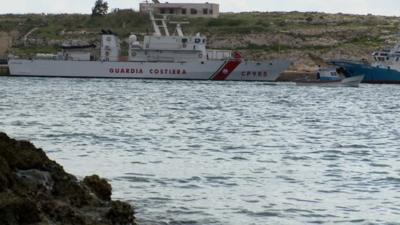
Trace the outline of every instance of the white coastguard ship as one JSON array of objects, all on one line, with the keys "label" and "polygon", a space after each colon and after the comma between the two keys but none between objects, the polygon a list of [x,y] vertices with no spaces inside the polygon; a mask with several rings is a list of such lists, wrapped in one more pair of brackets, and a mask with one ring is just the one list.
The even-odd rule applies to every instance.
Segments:
[{"label": "white coastguard ship", "polygon": [[225,50],[206,50],[207,39],[199,34],[192,36],[184,35],[181,28],[182,23],[176,22],[176,31],[171,36],[167,26],[167,17],[157,20],[151,11],[150,16],[154,30],[154,35],[146,36],[141,43],[134,34],[129,37],[129,56],[122,61],[120,55],[120,41],[116,34],[109,31],[102,31],[100,53],[94,53],[95,46],[63,46],[62,51],[55,55],[39,54],[33,59],[10,58],[8,62],[11,76],[17,76],[67,77],[96,78],[128,78],[151,79],[174,79],[197,80],[220,80],[243,81],[275,81],[286,68],[292,63],[287,60],[253,61],[242,59],[240,54]]}]

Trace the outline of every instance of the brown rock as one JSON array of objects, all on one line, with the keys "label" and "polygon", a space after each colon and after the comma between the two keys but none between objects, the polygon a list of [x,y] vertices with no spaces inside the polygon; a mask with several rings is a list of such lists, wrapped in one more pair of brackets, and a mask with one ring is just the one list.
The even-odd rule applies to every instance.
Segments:
[{"label": "brown rock", "polygon": [[131,225],[135,224],[134,219],[134,212],[133,208],[129,204],[119,201],[115,201],[113,202],[112,203],[111,208],[107,214],[107,218],[110,219],[112,224],[115,225]]},{"label": "brown rock", "polygon": [[17,196],[13,194],[7,193],[0,193],[0,224],[5,225],[16,225],[33,224],[41,221],[40,212],[36,205],[34,201],[26,197]]},{"label": "brown rock", "polygon": [[88,177],[82,182],[72,175],[65,172],[63,168],[55,162],[50,160],[46,155],[43,150],[36,148],[30,143],[26,141],[19,141],[9,138],[5,133],[0,133],[0,225],[24,225],[26,224],[47,225],[123,225],[134,224],[133,208],[129,204],[111,201],[111,185],[105,180],[95,175]]},{"label": "brown rock", "polygon": [[102,200],[109,201],[111,200],[112,188],[110,184],[104,179],[103,179],[96,175],[92,175],[94,176],[88,176],[84,178],[83,183],[90,188],[90,189],[96,196]]},{"label": "brown rock", "polygon": [[18,141],[8,138],[8,136],[4,134],[0,134],[0,155],[8,162],[9,166],[13,169],[17,168],[22,170],[35,169],[45,169],[50,161],[45,154],[43,150],[35,148],[30,142],[24,141]]},{"label": "brown rock", "polygon": [[7,162],[5,159],[0,156],[0,192],[5,190],[9,185],[9,179],[11,171]]}]

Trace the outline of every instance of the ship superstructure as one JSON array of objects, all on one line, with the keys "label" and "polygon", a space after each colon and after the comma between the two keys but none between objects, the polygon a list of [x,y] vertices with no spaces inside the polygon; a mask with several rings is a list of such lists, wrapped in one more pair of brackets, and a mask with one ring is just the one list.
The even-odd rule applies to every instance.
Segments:
[{"label": "ship superstructure", "polygon": [[374,62],[373,61],[372,66],[379,68],[379,67],[383,68],[392,69],[399,71],[400,71],[400,44],[397,44],[392,48],[388,50],[384,50],[375,52],[372,54]]}]

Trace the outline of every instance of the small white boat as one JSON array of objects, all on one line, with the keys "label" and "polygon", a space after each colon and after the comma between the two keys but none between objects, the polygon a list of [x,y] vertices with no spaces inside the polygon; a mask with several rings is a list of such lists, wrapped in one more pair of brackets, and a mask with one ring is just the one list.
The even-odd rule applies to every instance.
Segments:
[{"label": "small white boat", "polygon": [[345,78],[338,80],[307,80],[297,81],[296,84],[298,86],[312,86],[331,87],[359,87],[359,85],[362,81],[364,79],[364,75],[359,75],[361,76],[357,76],[346,78]]}]

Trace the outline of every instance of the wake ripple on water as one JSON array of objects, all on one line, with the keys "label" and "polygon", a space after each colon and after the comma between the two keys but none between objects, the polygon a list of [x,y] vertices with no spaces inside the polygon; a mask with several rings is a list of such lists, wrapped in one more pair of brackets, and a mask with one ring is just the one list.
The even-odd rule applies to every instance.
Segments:
[{"label": "wake ripple on water", "polygon": [[394,224],[400,222],[400,165],[398,140],[400,136],[399,128],[395,125],[400,124],[399,109],[400,86],[384,85],[363,85],[358,89],[340,89],[306,88],[289,85],[265,85],[257,83],[121,80],[12,78],[0,77],[0,125],[2,130],[18,138],[29,139],[46,150],[50,156],[61,163],[69,171],[79,176],[95,173],[109,179],[113,185],[115,198],[129,201],[137,207],[137,216],[141,224],[361,224]]}]

